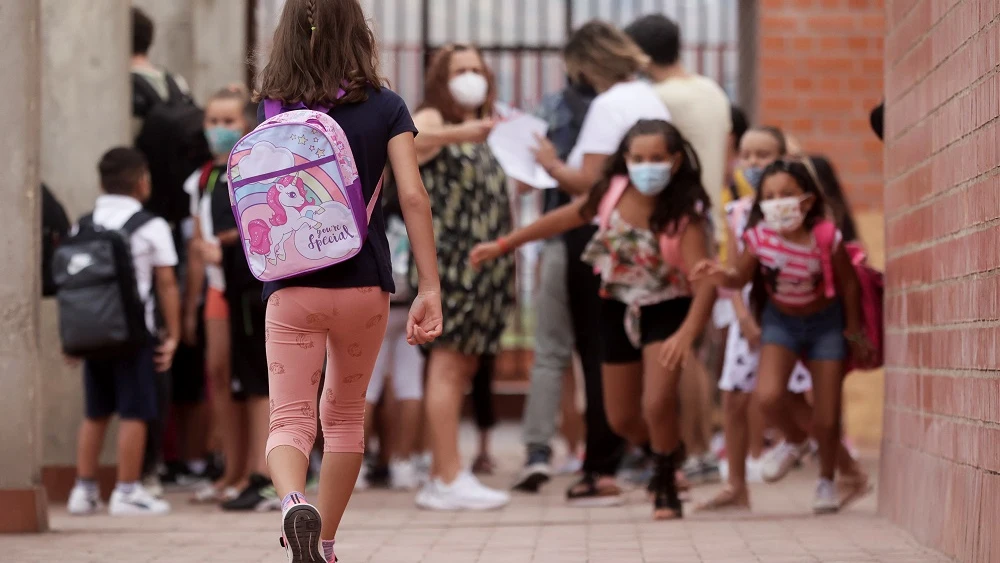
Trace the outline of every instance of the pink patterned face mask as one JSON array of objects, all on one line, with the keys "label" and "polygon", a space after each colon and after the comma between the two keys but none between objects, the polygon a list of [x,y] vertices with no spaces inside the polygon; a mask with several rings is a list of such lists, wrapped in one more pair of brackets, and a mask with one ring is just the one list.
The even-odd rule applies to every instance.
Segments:
[{"label": "pink patterned face mask", "polygon": [[761,211],[768,226],[779,232],[787,232],[792,231],[798,228],[802,225],[804,218],[801,204],[809,196],[803,195],[804,196],[782,198],[763,201],[760,204]]}]

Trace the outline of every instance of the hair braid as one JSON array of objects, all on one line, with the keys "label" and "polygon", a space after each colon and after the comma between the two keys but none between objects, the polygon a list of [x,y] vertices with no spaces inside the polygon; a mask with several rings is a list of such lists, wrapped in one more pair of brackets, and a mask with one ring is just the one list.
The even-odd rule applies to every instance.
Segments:
[{"label": "hair braid", "polygon": [[308,23],[310,27],[310,53],[314,52],[316,33],[315,13],[316,5],[316,0],[308,0],[306,8],[306,12]]}]

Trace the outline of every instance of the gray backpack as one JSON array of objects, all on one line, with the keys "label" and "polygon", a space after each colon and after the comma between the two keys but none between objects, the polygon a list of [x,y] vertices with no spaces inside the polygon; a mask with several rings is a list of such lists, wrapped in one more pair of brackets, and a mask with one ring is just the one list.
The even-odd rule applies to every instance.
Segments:
[{"label": "gray backpack", "polygon": [[155,217],[151,212],[139,211],[119,229],[106,229],[94,224],[92,213],[80,219],[77,232],[60,245],[53,256],[52,267],[60,318],[59,325],[63,351],[69,356],[96,359],[110,357],[133,351],[149,342],[150,335],[145,322],[145,305],[139,295],[131,249],[130,238],[135,231]]}]

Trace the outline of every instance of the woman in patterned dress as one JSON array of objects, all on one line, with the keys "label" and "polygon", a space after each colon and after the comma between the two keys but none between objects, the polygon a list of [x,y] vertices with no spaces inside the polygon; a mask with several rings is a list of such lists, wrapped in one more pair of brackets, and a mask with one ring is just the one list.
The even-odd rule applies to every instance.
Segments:
[{"label": "woman in patterned dress", "polygon": [[484,142],[493,125],[495,90],[493,79],[479,52],[471,46],[447,46],[435,54],[427,73],[424,102],[413,117],[419,132],[417,139],[418,160],[431,201],[441,276],[444,317],[443,333],[429,349],[425,395],[426,419],[433,455],[432,478],[417,497],[417,505],[431,510],[494,509],[509,503],[509,494],[484,487],[471,473],[463,471],[458,449],[458,426],[463,398],[483,356],[495,355],[513,303],[514,261],[509,257],[478,270],[468,264],[467,255],[476,243],[494,239],[512,228],[506,176]]}]

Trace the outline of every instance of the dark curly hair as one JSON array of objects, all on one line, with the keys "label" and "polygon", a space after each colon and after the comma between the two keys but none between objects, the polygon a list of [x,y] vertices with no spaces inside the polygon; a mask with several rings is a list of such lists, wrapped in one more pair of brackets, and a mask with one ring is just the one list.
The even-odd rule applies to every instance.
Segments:
[{"label": "dark curly hair", "polygon": [[672,154],[683,153],[680,165],[674,169],[668,187],[658,195],[650,223],[651,230],[655,232],[671,231],[685,215],[692,220],[704,220],[711,206],[709,197],[700,181],[700,165],[697,155],[689,143],[673,125],[664,120],[640,120],[627,132],[618,149],[609,159],[602,177],[590,192],[588,199],[580,213],[587,218],[596,216],[602,199],[607,192],[613,176],[628,175],[626,157],[633,138],[646,135],[661,135],[666,144],[668,152]]}]

